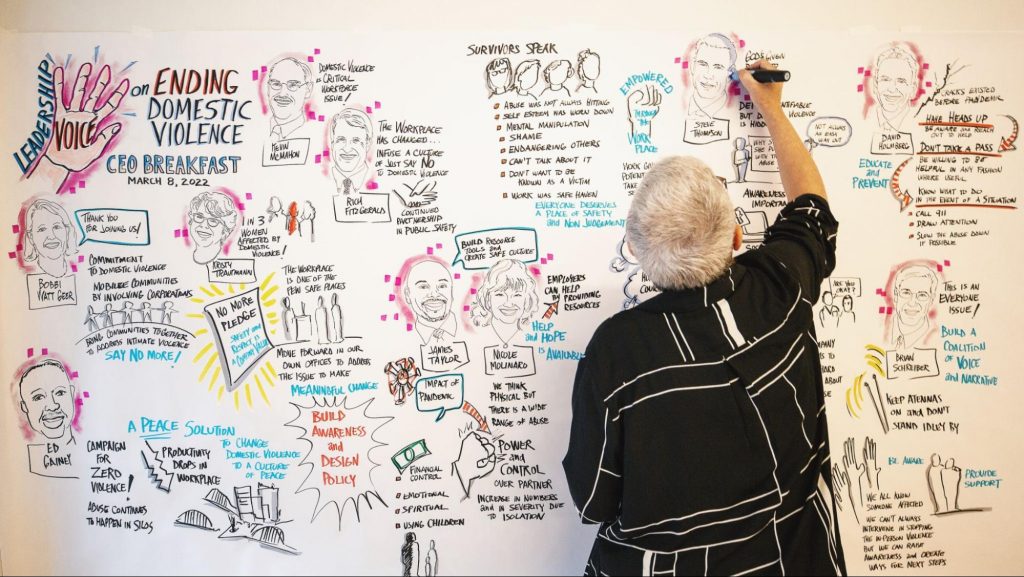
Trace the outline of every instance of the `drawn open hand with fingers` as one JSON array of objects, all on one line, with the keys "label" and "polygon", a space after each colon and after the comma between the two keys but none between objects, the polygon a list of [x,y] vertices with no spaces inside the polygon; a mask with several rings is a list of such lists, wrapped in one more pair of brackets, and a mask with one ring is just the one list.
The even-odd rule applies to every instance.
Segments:
[{"label": "drawn open hand with fingers", "polygon": [[496,450],[492,442],[486,437],[478,432],[474,431],[463,439],[458,459],[453,465],[453,472],[459,479],[467,498],[469,497],[472,483],[474,480],[485,477],[494,471],[498,458]]},{"label": "drawn open hand with fingers", "polygon": [[640,134],[651,135],[651,123],[660,110],[660,106],[662,99],[661,91],[649,85],[645,85],[630,94],[627,100],[627,106],[631,127],[631,131],[634,136]]},{"label": "drawn open hand with fingers", "polygon": [[404,195],[396,189],[392,190],[406,208],[414,208],[431,205],[437,198],[438,194],[436,191],[437,181],[420,180],[415,186],[411,186],[403,184],[406,190]]},{"label": "drawn open hand with fingers", "polygon": [[877,447],[874,440],[869,437],[866,438],[863,450],[863,454],[868,484],[871,489],[879,491],[879,476],[881,470],[877,463]]},{"label": "drawn open hand with fingers", "polygon": [[[844,455],[842,460],[844,469],[846,474],[851,481],[856,481],[857,489],[856,496],[859,498],[856,504],[862,506],[864,503],[864,493],[867,482],[867,473],[866,468],[863,464],[859,463],[857,458],[855,440],[849,437],[844,443]],[[851,498],[853,495],[852,486],[851,482]]]}]

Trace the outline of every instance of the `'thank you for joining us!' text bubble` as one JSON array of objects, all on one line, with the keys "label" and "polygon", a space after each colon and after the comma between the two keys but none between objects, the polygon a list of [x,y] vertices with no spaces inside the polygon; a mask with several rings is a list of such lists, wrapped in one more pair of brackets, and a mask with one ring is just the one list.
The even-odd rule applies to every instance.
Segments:
[{"label": "'thank you for joining us!' text bubble", "polygon": [[846,119],[839,117],[817,117],[809,125],[807,129],[807,136],[814,145],[819,145],[829,147],[840,147],[846,145],[850,140],[852,136],[852,126]]},{"label": "'thank you for joining us!' text bubble", "polygon": [[418,379],[415,385],[415,395],[417,411],[428,412],[437,411],[436,421],[440,421],[448,411],[462,409],[464,402],[464,379],[462,374],[445,374]]},{"label": "'thank you for joining us!' text bubble", "polygon": [[137,246],[145,246],[150,244],[150,235],[148,215],[148,210],[99,208],[75,210],[75,218],[81,232],[80,245],[89,242],[118,245]]},{"label": "'thank you for joining us!' text bubble", "polygon": [[512,259],[527,263],[536,262],[539,258],[537,235],[535,229],[514,227],[484,230],[456,235],[455,240],[458,252],[453,261],[453,266],[461,261],[465,269],[470,270],[488,269],[499,260]]}]

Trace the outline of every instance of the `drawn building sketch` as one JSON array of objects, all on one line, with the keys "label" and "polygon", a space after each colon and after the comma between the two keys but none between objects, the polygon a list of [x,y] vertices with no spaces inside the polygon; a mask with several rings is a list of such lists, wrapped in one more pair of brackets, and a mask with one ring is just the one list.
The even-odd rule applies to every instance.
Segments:
[{"label": "drawn building sketch", "polygon": [[485,80],[488,90],[488,98],[503,95],[510,91],[512,87],[512,66],[510,60],[505,57],[494,59],[487,64],[485,71]]},{"label": "drawn building sketch", "polygon": [[[285,535],[281,525],[288,522],[282,519],[279,501],[279,490],[276,486],[259,483],[255,489],[250,486],[236,486],[233,491],[234,501],[217,488],[211,489],[203,500],[227,515],[227,527],[219,534],[219,538],[227,540],[246,540],[259,543],[262,547],[281,552],[295,555],[300,554],[296,549],[286,544]],[[174,524],[179,527],[192,528],[208,531],[217,531],[209,517],[200,511],[193,509],[184,512],[178,516]]]},{"label": "drawn building sketch", "polygon": [[415,316],[415,329],[424,344],[441,343],[450,343],[456,335],[458,326],[457,319],[451,310],[452,302],[452,274],[447,266],[435,260],[424,260],[411,267],[403,285],[403,295],[405,302],[412,310]]},{"label": "drawn building sketch", "polygon": [[874,62],[871,84],[873,97],[877,103],[876,118],[879,129],[885,131],[900,132],[905,119],[911,107],[911,102],[918,97],[920,64],[917,57],[906,48],[898,44],[894,44],[877,55]]},{"label": "drawn building sketch", "polygon": [[505,347],[527,326],[538,309],[539,300],[536,281],[522,262],[512,259],[503,259],[495,263],[488,272],[482,285],[478,290],[476,299],[471,306],[471,317],[474,325],[478,327],[490,327]]},{"label": "drawn building sketch", "polygon": [[566,84],[570,78],[574,76],[575,72],[571,63],[567,59],[552,61],[543,71],[544,79],[547,85],[539,96],[548,98],[559,97],[571,98],[571,94]]},{"label": "drawn building sketch", "polygon": [[45,274],[55,278],[65,277],[71,272],[67,259],[78,252],[78,233],[69,216],[61,204],[45,199],[37,199],[25,211],[23,224],[25,233],[23,237],[25,262],[33,263]]},{"label": "drawn building sketch", "polygon": [[373,134],[372,124],[367,114],[361,110],[354,108],[346,108],[331,118],[329,128],[329,140],[333,176],[338,195],[348,195],[362,193],[367,182],[371,179],[370,164],[372,154]]},{"label": "drawn building sketch", "polygon": [[692,90],[687,111],[689,117],[718,118],[721,110],[727,102],[731,75],[736,71],[737,50],[732,40],[720,33],[712,33],[698,40],[693,51],[688,69]]},{"label": "drawn building sketch", "polygon": [[270,140],[275,141],[285,140],[304,127],[307,119],[306,104],[311,98],[314,88],[314,81],[312,73],[308,65],[292,57],[286,57],[275,62],[269,69],[268,79],[266,83],[267,99],[271,113],[270,130]]},{"label": "drawn building sketch", "polygon": [[576,71],[579,83],[575,93],[590,93],[597,94],[596,82],[600,75],[601,69],[601,60],[599,55],[589,49],[585,49],[580,51],[577,57],[577,67]]},{"label": "drawn building sketch", "polygon": [[238,223],[240,215],[234,201],[226,194],[216,191],[205,191],[194,197],[189,204],[187,219],[189,227],[189,235],[195,245],[193,252],[194,263],[205,265],[217,259]]},{"label": "drawn building sketch", "polygon": [[541,72],[541,64],[539,60],[535,59],[529,59],[521,62],[515,69],[514,84],[515,92],[517,96],[526,98],[530,100],[537,100],[537,96],[533,92],[534,87],[538,84]]},{"label": "drawn building sketch", "polygon": [[895,314],[891,335],[891,342],[898,349],[910,349],[927,343],[934,329],[933,320],[939,287],[939,280],[936,272],[929,267],[917,263],[902,267],[897,273],[893,283],[892,296]]},{"label": "drawn building sketch", "polygon": [[29,470],[36,475],[63,478],[77,478],[73,468],[75,464],[74,451],[76,443],[72,424],[76,421],[78,408],[76,403],[75,388],[63,363],[55,359],[49,358],[29,365],[23,369],[18,379],[19,409],[32,432],[42,436],[43,444],[28,444]]},{"label": "drawn building sketch", "polygon": [[123,127],[114,116],[129,88],[129,79],[121,79],[111,91],[106,91],[112,80],[111,66],[104,65],[97,76],[92,76],[92,63],[84,62],[79,69],[68,91],[65,87],[65,67],[57,67],[53,72],[53,93],[49,96],[54,100],[53,121],[54,137],[49,139],[41,156],[26,172],[27,178],[45,183],[48,192],[57,193],[64,189],[69,180],[75,183],[75,175],[85,171],[110,148]]}]

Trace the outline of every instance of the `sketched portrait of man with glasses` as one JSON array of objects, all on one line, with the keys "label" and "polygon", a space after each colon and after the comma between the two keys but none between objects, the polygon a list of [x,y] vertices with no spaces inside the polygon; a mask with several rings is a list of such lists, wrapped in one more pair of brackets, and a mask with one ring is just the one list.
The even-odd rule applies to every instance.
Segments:
[{"label": "sketched portrait of man with glasses", "polygon": [[196,263],[205,265],[217,258],[238,221],[239,214],[234,202],[227,194],[214,191],[205,191],[193,198],[189,205],[188,218],[189,235],[195,246],[193,258]]},{"label": "sketched portrait of man with glasses", "polygon": [[272,115],[271,128],[271,139],[277,141],[285,139],[297,130],[303,127],[306,121],[305,104],[312,95],[314,85],[311,70],[306,64],[292,57],[286,57],[271,65],[266,85],[267,97]]},{"label": "sketched portrait of man with glasses", "polygon": [[932,329],[932,323],[930,317],[938,289],[938,278],[935,272],[927,266],[914,264],[903,268],[897,274],[894,282],[893,299],[896,316],[895,329],[892,334],[892,341],[896,348],[901,349],[912,348],[925,341]]}]

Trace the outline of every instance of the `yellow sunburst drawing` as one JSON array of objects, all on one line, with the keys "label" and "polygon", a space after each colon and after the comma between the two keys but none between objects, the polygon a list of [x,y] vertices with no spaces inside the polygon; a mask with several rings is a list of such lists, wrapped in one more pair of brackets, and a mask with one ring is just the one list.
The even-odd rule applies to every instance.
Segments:
[{"label": "yellow sunburst drawing", "polygon": [[[251,369],[243,384],[228,393],[230,382],[222,370],[221,355],[208,325],[195,332],[196,341],[200,348],[192,360],[193,364],[202,367],[198,377],[199,383],[207,385],[208,392],[215,394],[218,403],[222,401],[226,393],[232,400],[236,411],[240,410],[243,401],[250,409],[254,408],[254,389],[267,407],[271,406],[266,387],[275,388],[278,376],[270,360],[260,362]],[[276,326],[281,323],[276,311],[266,311],[278,303],[274,295],[279,289],[279,285],[272,284],[275,272],[265,277],[258,287],[260,310],[271,335],[277,335]],[[245,292],[249,288],[249,284],[227,284],[226,289],[214,284],[198,287],[203,296],[192,297],[191,301],[204,308],[219,301]],[[185,317],[206,322],[208,317],[202,312],[188,313]]]}]

